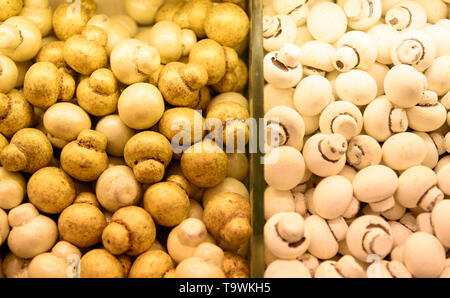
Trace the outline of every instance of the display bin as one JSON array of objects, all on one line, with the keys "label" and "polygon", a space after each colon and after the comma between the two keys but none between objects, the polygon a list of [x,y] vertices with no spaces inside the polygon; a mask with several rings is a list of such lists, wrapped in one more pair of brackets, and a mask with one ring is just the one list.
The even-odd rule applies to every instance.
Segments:
[{"label": "display bin", "polygon": [[[264,174],[264,170],[261,160],[262,155],[259,149],[260,129],[253,127],[250,134],[258,148],[258,153],[249,153],[249,176],[247,184],[249,188],[252,212],[252,220],[253,234],[251,238],[249,256],[251,277],[256,278],[263,277],[264,269],[264,241],[263,237],[264,217],[264,191],[265,187]],[[263,90],[264,86],[263,69],[263,60],[264,54],[262,38],[262,24],[263,4],[263,0],[248,0],[248,7],[247,11],[250,18],[250,31],[248,52],[249,82],[247,92],[249,103],[250,116],[258,122],[264,117],[264,109]],[[94,0],[97,4],[97,13],[110,15],[125,13],[124,0]],[[73,1],[57,0],[50,0],[52,7],[56,8],[60,3]]]}]

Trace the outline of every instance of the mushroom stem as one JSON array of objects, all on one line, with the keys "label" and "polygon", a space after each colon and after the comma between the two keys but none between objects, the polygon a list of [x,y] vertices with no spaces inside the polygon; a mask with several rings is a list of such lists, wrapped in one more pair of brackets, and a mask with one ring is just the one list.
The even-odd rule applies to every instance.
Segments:
[{"label": "mushroom stem", "polygon": [[270,121],[267,126],[266,131],[267,132],[266,141],[268,145],[272,147],[277,147],[282,146],[287,143],[288,137],[287,132],[281,124],[275,121],[274,122]]},{"label": "mushroom stem", "polygon": [[371,228],[367,233],[363,239],[363,246],[364,250],[370,254],[376,254],[380,256],[384,256],[388,254],[392,248],[392,240],[386,232],[379,228]]},{"label": "mushroom stem", "polygon": [[390,24],[392,27],[399,31],[403,30],[409,27],[412,21],[412,14],[410,10],[406,7],[402,6],[392,8],[390,11],[389,10],[385,17],[386,23]]},{"label": "mushroom stem", "polygon": [[17,48],[21,43],[21,37],[19,29],[17,27],[7,24],[3,24],[1,25],[0,26],[0,49],[7,50],[13,50]]},{"label": "mushroom stem", "polygon": [[414,65],[418,63],[423,59],[424,55],[424,46],[419,40],[413,39],[409,39],[405,40],[398,46],[396,50],[399,61],[403,64],[410,65]]},{"label": "mushroom stem", "polygon": [[344,72],[348,71],[358,66],[360,60],[359,55],[356,50],[352,47],[348,46],[344,46],[342,47],[336,51],[336,53],[334,57],[334,63],[338,71]]},{"label": "mushroom stem", "polygon": [[289,243],[293,243],[298,241],[302,239],[304,234],[304,229],[303,222],[299,221],[297,216],[293,216],[289,214],[287,214],[281,218],[277,224],[276,228],[281,238]]},{"label": "mushroom stem", "polygon": [[408,124],[408,120],[407,115],[405,110],[397,108],[394,109],[393,108],[389,116],[389,128],[392,133],[396,133],[405,132],[407,128]]},{"label": "mushroom stem", "polygon": [[373,212],[384,212],[390,209],[395,206],[395,200],[393,196],[388,197],[388,198],[378,202],[373,202],[369,204]]},{"label": "mushroom stem", "polygon": [[436,186],[434,186],[428,190],[420,199],[418,203],[419,206],[424,210],[428,212],[431,212],[434,206],[440,201],[444,199],[444,195],[442,191]]},{"label": "mushroom stem", "polygon": [[358,126],[358,124],[354,117],[350,116],[352,115],[343,114],[335,118],[332,123],[332,131],[339,134],[343,136],[348,140],[350,139],[357,134]]},{"label": "mushroom stem", "polygon": [[337,161],[346,153],[347,149],[347,142],[345,138],[341,135],[337,134],[328,135],[323,138],[319,143],[319,151],[323,156],[323,157],[332,162]]},{"label": "mushroom stem", "polygon": [[362,15],[364,7],[364,3],[362,3],[367,1],[357,0],[347,0],[344,5],[343,9],[345,13],[349,19],[358,19]]},{"label": "mushroom stem", "polygon": [[278,53],[276,57],[277,60],[282,63],[287,67],[289,68],[293,68],[297,67],[300,62],[300,57],[301,53],[300,48],[292,44],[287,44],[283,46],[283,47]]}]

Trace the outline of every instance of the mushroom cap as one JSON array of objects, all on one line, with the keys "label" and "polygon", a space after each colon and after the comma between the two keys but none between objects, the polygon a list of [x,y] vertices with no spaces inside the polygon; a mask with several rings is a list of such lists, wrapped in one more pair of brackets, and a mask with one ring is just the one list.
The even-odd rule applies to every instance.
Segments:
[{"label": "mushroom cap", "polygon": [[148,251],[142,254],[134,261],[129,273],[129,278],[159,278],[164,277],[166,273],[174,268],[174,264],[172,260],[168,254],[162,251],[158,250]]},{"label": "mushroom cap", "polygon": [[266,278],[311,278],[310,272],[305,265],[301,262],[297,260],[276,260],[269,265],[266,269],[264,276]]},{"label": "mushroom cap", "polygon": [[123,278],[125,275],[122,265],[118,259],[114,256],[104,249],[95,249],[88,252],[82,256],[80,264],[81,274],[81,278]]}]

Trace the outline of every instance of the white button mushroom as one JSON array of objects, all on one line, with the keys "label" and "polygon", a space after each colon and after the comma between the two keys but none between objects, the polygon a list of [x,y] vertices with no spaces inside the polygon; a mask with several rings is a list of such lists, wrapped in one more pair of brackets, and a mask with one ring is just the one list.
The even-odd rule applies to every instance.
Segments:
[{"label": "white button mushroom", "polygon": [[308,250],[310,254],[320,259],[329,259],[333,257],[337,254],[339,246],[338,242],[335,237],[327,222],[321,217],[316,215],[312,215],[305,219],[305,231],[308,231],[310,239],[310,242]]},{"label": "white button mushroom", "polygon": [[339,134],[346,138],[346,140],[350,140],[353,137],[358,135],[361,131],[363,127],[363,118],[360,110],[353,104],[349,102],[343,101],[337,101],[328,105],[323,111],[320,116],[319,124],[321,132],[327,134]]},{"label": "white button mushroom", "polygon": [[398,178],[395,172],[391,169],[382,165],[373,165],[365,168],[359,171],[353,180],[353,188],[355,197],[362,202],[369,203],[372,210],[376,212],[380,212],[388,210],[394,206],[395,202],[393,196],[398,186]]},{"label": "white button mushroom", "polygon": [[336,79],[335,86],[337,95],[341,99],[352,103],[359,106],[363,106],[368,104],[375,99],[378,93],[377,84],[374,78],[368,73],[364,71],[360,70],[353,69],[345,73],[340,74]]},{"label": "white button mushroom", "polygon": [[279,146],[290,146],[295,148],[301,150],[303,146],[303,140],[305,133],[305,125],[302,117],[292,108],[284,106],[279,106],[273,108],[265,114],[265,120],[267,120],[266,131],[266,144],[271,148]]},{"label": "white button mushroom", "polygon": [[400,35],[400,33],[392,27],[388,25],[384,24],[379,24],[369,29],[368,33],[372,38],[376,44],[378,56],[377,54],[377,61],[384,64],[389,65],[387,64],[392,64],[391,50],[393,43],[397,40]]},{"label": "white button mushroom", "polygon": [[377,141],[373,138],[369,136],[365,135],[359,135],[352,138],[349,143],[347,153],[347,163],[353,167],[359,170],[363,169],[369,166],[377,165],[381,162],[382,158],[382,152],[381,147]]},{"label": "white button mushroom", "polygon": [[323,75],[327,72],[330,72],[335,69],[332,62],[332,58],[336,50],[333,46],[328,43],[317,40],[313,40],[305,43],[300,48],[301,50],[300,61],[304,68],[304,73],[308,70],[313,73]]},{"label": "white button mushroom", "polygon": [[311,275],[307,267],[301,262],[297,260],[276,260],[269,265],[266,269],[264,274],[264,278],[311,278]]},{"label": "white button mushroom", "polygon": [[303,153],[307,167],[313,173],[319,176],[324,177],[335,175],[341,171],[345,165],[346,159],[347,143],[346,138],[338,134],[333,134],[329,135],[325,134],[316,134],[307,140],[303,149]]},{"label": "white button mushroom", "polygon": [[433,39],[423,32],[415,30],[407,30],[401,34],[399,38],[394,42],[391,48],[391,57],[395,65],[400,65],[404,64],[409,65],[422,72],[431,66],[436,54],[436,48]]},{"label": "white button mushroom", "polygon": [[442,126],[446,121],[447,116],[447,112],[444,106],[438,101],[438,97],[436,93],[432,91],[425,91],[423,97],[416,106],[406,110],[409,122],[409,126],[413,129],[417,131],[424,132],[428,132],[436,130]]},{"label": "white button mushroom", "polygon": [[357,30],[367,30],[378,22],[381,16],[382,12],[382,6],[380,0],[346,0],[342,1],[337,1],[342,3],[341,5],[348,19],[348,24],[350,28]]},{"label": "white button mushroom", "polygon": [[338,71],[345,72],[355,68],[363,70],[367,70],[371,65],[375,63],[377,56],[377,47],[375,42],[371,36],[364,32],[360,31],[349,31],[342,36],[337,43],[337,50],[333,58],[333,62],[334,66]]},{"label": "white button mushroom", "polygon": [[296,37],[297,29],[296,23],[289,17],[285,15],[278,15],[274,16],[270,15],[265,15],[263,18],[263,45],[265,50],[269,52],[276,51],[282,48],[286,44],[294,42]]},{"label": "white button mushroom", "polygon": [[385,77],[384,86],[385,92],[387,97],[391,102],[399,107],[406,108],[412,107],[418,104],[422,98],[426,85],[426,78],[419,72],[415,70],[412,66],[406,65],[399,65],[392,68]]},{"label": "white button mushroom", "polygon": [[280,190],[290,190],[299,184],[303,179],[305,171],[305,161],[301,153],[295,148],[287,146],[282,146],[272,149],[264,158],[264,176],[268,185]]},{"label": "white button mushroom", "polygon": [[382,259],[391,252],[393,245],[393,238],[391,229],[389,225],[385,220],[378,216],[369,215],[365,215],[354,220],[349,227],[346,240],[349,249],[354,257],[363,262],[368,262],[368,256],[372,254],[376,254]]},{"label": "white button mushroom", "polygon": [[303,72],[300,62],[300,48],[293,44],[287,44],[278,51],[267,54],[264,59],[264,77],[267,82],[279,88],[290,88],[295,86],[301,79]]},{"label": "white button mushroom", "polygon": [[264,227],[264,239],[265,247],[274,255],[279,258],[286,259],[294,259],[303,255],[309,247],[310,242],[309,231],[305,229],[303,217],[296,212],[283,212],[274,215],[267,221]]},{"label": "white button mushroom", "polygon": [[382,147],[383,155],[383,160],[386,165],[393,169],[398,170],[404,170],[414,166],[420,165],[425,158],[427,153],[427,149],[424,141],[418,136],[412,133],[407,132],[401,133],[392,136],[387,140],[385,142]]},{"label": "white button mushroom", "polygon": [[335,176],[325,177],[316,187],[313,194],[313,198],[315,209],[318,215],[325,219],[335,219],[343,215],[348,208],[353,198],[353,191],[352,182],[341,176],[337,175]]},{"label": "white button mushroom", "polygon": [[425,10],[419,3],[412,1],[401,1],[388,10],[385,17],[386,23],[394,28],[399,31],[410,29],[415,29],[419,30],[424,28],[427,22],[427,15]]},{"label": "white button mushroom", "polygon": [[449,55],[441,56],[435,59],[431,65],[425,73],[427,80],[429,89],[437,93],[438,96],[443,96],[450,91],[450,53]]},{"label": "white button mushroom", "polygon": [[332,91],[332,87],[328,80],[321,76],[317,75],[313,75],[305,78],[300,81],[296,88],[294,95],[294,104],[297,110],[302,115],[312,117],[320,114],[325,107],[330,103],[333,97]]},{"label": "white button mushroom", "polygon": [[347,28],[347,18],[343,10],[339,6],[334,3],[326,2],[321,2],[313,7],[310,11],[308,15],[307,22],[308,29],[315,39],[326,42],[331,43],[337,41],[345,32]]}]

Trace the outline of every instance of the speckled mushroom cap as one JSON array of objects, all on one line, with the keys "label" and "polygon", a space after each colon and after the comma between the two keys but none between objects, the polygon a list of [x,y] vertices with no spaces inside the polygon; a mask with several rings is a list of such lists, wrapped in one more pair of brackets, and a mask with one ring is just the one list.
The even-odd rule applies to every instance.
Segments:
[{"label": "speckled mushroom cap", "polygon": [[269,265],[266,269],[264,276],[266,278],[311,278],[311,274],[305,265],[301,262],[297,260],[276,260]]},{"label": "speckled mushroom cap", "polygon": [[31,106],[26,100],[22,92],[16,90],[12,90],[12,91],[6,94],[0,93],[0,133],[7,137],[11,137],[13,135],[18,131],[26,127],[30,126],[32,119],[33,115],[33,111]]},{"label": "speckled mushroom cap", "polygon": [[428,233],[422,232],[416,232],[409,237],[405,244],[404,253],[404,262],[409,272],[416,278],[431,278],[438,277],[445,267],[445,250],[443,246],[436,237]]},{"label": "speckled mushroom cap", "polygon": [[400,175],[398,187],[395,197],[396,201],[406,208],[413,208],[420,206],[424,211],[430,212],[436,204],[444,198],[444,194],[442,192],[437,186],[437,176],[435,172],[429,168],[424,166],[416,166],[408,169]]},{"label": "speckled mushroom cap", "polygon": [[39,130],[32,128],[24,128],[17,132],[10,141],[10,144],[3,149],[0,154],[0,160],[4,168],[12,172],[22,171],[28,173],[32,173],[49,164],[53,154],[53,150],[51,144],[45,135]]},{"label": "speckled mushroom cap", "polygon": [[0,208],[6,210],[11,209],[17,206],[21,203],[25,196],[26,192],[26,182],[23,176],[19,173],[13,173],[8,171],[2,167],[0,167]]},{"label": "speckled mushroom cap", "polygon": [[84,203],[78,203],[70,206],[63,210],[58,219],[58,228],[61,238],[81,248],[93,246],[101,241],[102,232],[106,226],[106,222],[105,217],[101,211],[96,207],[90,204]]},{"label": "speckled mushroom cap", "polygon": [[381,142],[386,140],[395,133],[400,133],[405,132],[408,128],[409,121],[405,110],[394,106],[385,96],[381,96],[370,103],[366,108],[364,112],[364,127],[365,131],[368,135]]},{"label": "speckled mushroom cap", "polygon": [[320,259],[329,259],[335,256],[338,252],[339,244],[335,237],[333,232],[328,224],[324,219],[319,216],[315,215],[311,215],[305,219],[305,229],[309,234],[310,239],[310,243],[308,248],[308,252],[312,255]]},{"label": "speckled mushroom cap", "polygon": [[176,136],[184,135],[179,141],[179,145],[186,145],[183,141],[191,141],[187,144],[192,144],[197,142],[201,140],[205,133],[203,129],[204,125],[204,119],[202,115],[196,110],[190,108],[184,107],[176,107],[178,108],[169,109],[165,111],[158,125],[160,133],[167,137],[169,140],[173,140]]},{"label": "speckled mushroom cap", "polygon": [[11,0],[13,1],[7,0],[2,0],[0,3],[2,6],[2,11],[0,14],[0,21],[4,21],[9,18],[11,17],[19,14],[23,6],[23,0]]},{"label": "speckled mushroom cap", "polygon": [[370,254],[375,254],[382,258],[383,258],[390,253],[393,247],[393,238],[391,229],[388,223],[382,218],[378,216],[366,215],[357,218],[351,223],[347,232],[346,242],[351,253],[354,257],[363,262],[369,262],[368,258]]},{"label": "speckled mushroom cap", "polygon": [[104,249],[95,249],[88,252],[82,256],[80,264],[80,272],[81,278],[121,278],[126,277],[122,266],[119,260],[114,256]]},{"label": "speckled mushroom cap", "polygon": [[207,37],[217,41],[224,46],[233,47],[237,45],[245,39],[249,30],[249,18],[243,9],[237,5],[232,3],[222,3],[215,5],[209,9],[205,19],[204,27]]},{"label": "speckled mushroom cap", "polygon": [[344,167],[346,162],[346,153],[348,144],[344,136],[337,134],[330,134],[330,135],[318,133],[309,138],[305,143],[303,150],[303,155],[305,160],[305,164],[312,173],[321,177],[325,177],[338,174]]},{"label": "speckled mushroom cap", "polygon": [[404,133],[399,133],[392,136],[386,140],[382,147],[383,155],[383,162],[388,166],[393,169],[398,170],[404,170],[409,168],[413,166],[420,165],[426,157],[427,151],[425,143],[420,137],[412,133],[406,132]]},{"label": "speckled mushroom cap", "polygon": [[249,192],[245,184],[238,180],[230,177],[226,177],[222,182],[215,186],[207,189],[203,192],[202,201],[204,207],[208,206],[207,205],[215,196],[225,192],[231,192],[239,194],[245,198],[249,201],[250,195],[249,197]]},{"label": "speckled mushroom cap", "polygon": [[61,169],[54,167],[46,167],[35,172],[30,178],[27,185],[27,192],[30,202],[42,212],[53,214],[58,214],[72,203],[75,198],[75,187],[71,178]]},{"label": "speckled mushroom cap", "polygon": [[171,182],[160,182],[149,187],[144,194],[144,207],[152,216],[159,225],[171,227],[177,225],[188,217],[190,205],[189,198],[185,190],[175,183]]},{"label": "speckled mushroom cap", "polygon": [[398,186],[398,178],[396,173],[391,169],[383,165],[373,165],[375,166],[370,166],[363,169],[358,172],[353,180],[353,189],[355,197],[362,202],[370,203],[372,208],[378,211],[385,211],[394,206],[394,200],[393,196]]},{"label": "speckled mushroom cap", "polygon": [[108,166],[108,158],[105,151],[107,142],[106,136],[99,132],[88,129],[80,132],[76,141],[73,141],[64,147],[62,151],[60,160],[62,168],[71,176],[81,181],[95,181],[100,175]]},{"label": "speckled mushroom cap", "polygon": [[172,158],[172,149],[168,140],[161,134],[151,131],[146,131],[135,135],[129,140],[125,146],[124,153],[126,164],[132,168],[137,180],[142,183],[154,183],[162,180],[165,170]]},{"label": "speckled mushroom cap", "polygon": [[227,172],[228,160],[226,155],[221,148],[216,145],[217,144],[210,140],[205,140],[193,145],[182,154],[181,163],[182,172],[191,183],[199,187],[211,187],[215,186],[224,180]]},{"label": "speckled mushroom cap", "polygon": [[309,247],[310,242],[309,231],[305,230],[303,217],[295,212],[282,212],[274,215],[267,221],[264,227],[264,240],[266,249],[270,251],[275,256],[282,259],[294,259],[303,255]]},{"label": "speckled mushroom cap", "polygon": [[264,177],[268,185],[280,190],[290,190],[299,184],[303,179],[305,172],[305,161],[302,154],[295,148],[287,146],[282,146],[272,149],[264,158]]},{"label": "speckled mushroom cap", "polygon": [[248,260],[244,258],[243,257],[233,253],[225,251],[224,254],[223,269],[225,274],[227,278],[249,278],[250,276],[250,266]]},{"label": "speckled mushroom cap", "polygon": [[434,232],[436,236],[445,247],[450,247],[450,233],[448,227],[449,222],[450,206],[450,200],[447,199],[437,203],[433,209],[431,215],[431,219],[432,227],[434,228]]},{"label": "speckled mushroom cap", "polygon": [[170,270],[174,269],[174,265],[173,261],[169,255],[165,252],[158,250],[154,250],[152,251],[148,251],[142,254],[134,261],[129,273],[129,278],[159,278],[164,277]]},{"label": "speckled mushroom cap", "polygon": [[65,42],[63,55],[66,62],[70,67],[79,73],[85,75],[89,75],[96,70],[106,66],[107,62],[107,53],[105,48],[108,36],[104,30],[96,26],[86,26],[81,33],[71,37]]},{"label": "speckled mushroom cap", "polygon": [[155,240],[156,232],[154,223],[150,215],[142,208],[135,206],[122,207],[114,213],[109,224],[104,228],[102,235],[102,242],[105,248],[114,255],[117,255],[125,253],[132,256],[136,256],[149,249]]},{"label": "speckled mushroom cap", "polygon": [[196,43],[192,49],[189,55],[189,63],[194,63],[202,66],[206,71],[208,75],[207,84],[210,85],[217,84],[224,76],[226,72],[227,66],[227,60],[225,48],[220,45],[217,41],[210,39],[203,39]]},{"label": "speckled mushroom cap", "polygon": [[203,220],[208,230],[217,240],[222,241],[229,246],[236,248],[246,243],[249,239],[252,229],[250,225],[250,217],[251,213],[250,208],[250,204],[246,198],[238,194],[229,192],[225,192],[215,196],[205,207],[203,215]]},{"label": "speckled mushroom cap", "polygon": [[162,69],[158,83],[158,87],[166,101],[170,104],[176,106],[189,106],[198,100],[199,95],[199,90],[207,84],[208,76],[207,72],[203,66],[193,63],[185,64],[178,62],[171,62]]}]

